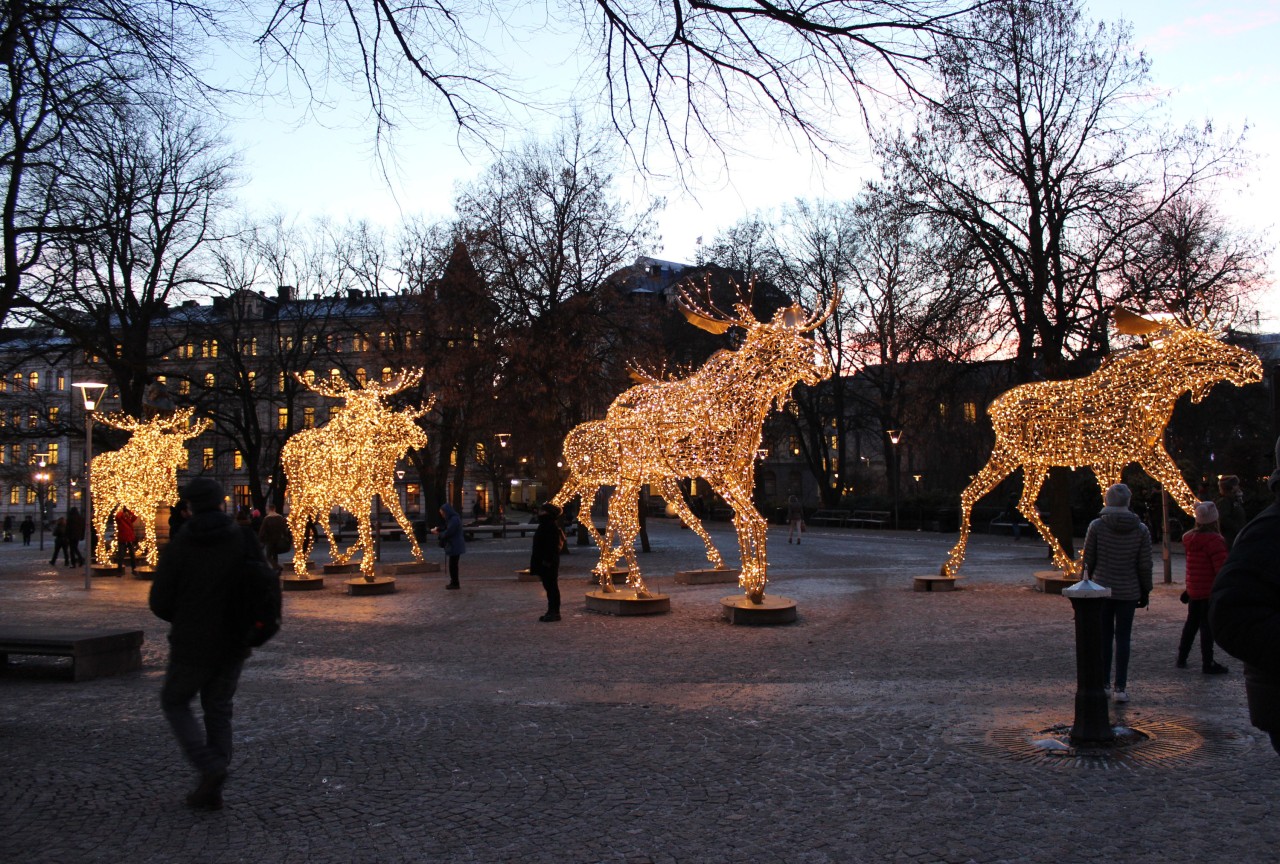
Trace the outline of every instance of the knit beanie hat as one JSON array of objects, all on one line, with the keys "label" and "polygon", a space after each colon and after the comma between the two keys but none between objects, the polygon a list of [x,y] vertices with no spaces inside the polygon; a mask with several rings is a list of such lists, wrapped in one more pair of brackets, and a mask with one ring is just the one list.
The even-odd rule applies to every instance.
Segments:
[{"label": "knit beanie hat", "polygon": [[197,477],[188,483],[183,492],[183,498],[188,501],[193,512],[204,512],[220,509],[223,502],[223,490],[219,483],[211,478],[205,477]]},{"label": "knit beanie hat", "polygon": [[1131,499],[1131,491],[1128,486],[1122,483],[1118,483],[1107,488],[1104,494],[1104,504],[1109,507],[1128,507]]},{"label": "knit beanie hat", "polygon": [[1211,501],[1203,501],[1196,504],[1194,510],[1195,523],[1198,525],[1205,525],[1217,522],[1219,519],[1219,513],[1215,504]]}]

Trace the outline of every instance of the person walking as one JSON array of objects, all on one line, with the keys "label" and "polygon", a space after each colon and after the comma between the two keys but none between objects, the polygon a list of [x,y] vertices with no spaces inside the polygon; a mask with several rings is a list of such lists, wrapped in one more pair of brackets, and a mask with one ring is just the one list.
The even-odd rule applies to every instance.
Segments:
[{"label": "person walking", "polygon": [[[1104,507],[1087,528],[1083,558],[1084,571],[1095,581],[1111,590],[1111,596],[1105,600],[1103,616],[1104,660],[1109,680],[1114,682],[1113,697],[1116,703],[1128,702],[1127,677],[1131,648],[1131,632],[1136,608],[1147,608],[1152,587],[1151,539],[1147,528],[1128,506],[1132,496],[1129,487],[1122,483],[1109,486],[1104,494]],[[1114,678],[1111,678],[1114,655]]]},{"label": "person walking", "polygon": [[24,546],[30,546],[31,538],[35,530],[35,524],[31,516],[28,513],[24,518],[19,528],[22,538]]},{"label": "person walking", "polygon": [[[67,521],[67,538],[72,560],[71,567],[84,566],[85,559],[79,548],[79,544],[85,537],[85,523],[77,507],[72,507],[68,510]],[[88,551],[91,556],[94,551],[90,548]]]},{"label": "person walking", "polygon": [[432,533],[438,534],[439,544],[445,551],[448,563],[449,581],[445,588],[452,590],[459,590],[459,558],[465,551],[465,543],[460,516],[450,504],[445,503],[438,510],[444,524],[432,529]]},{"label": "person walking", "polygon": [[69,567],[71,563],[67,533],[66,517],[62,516],[57,519],[53,528],[54,547],[50,562],[51,566],[56,565],[59,552],[63,553],[64,564]]},{"label": "person walking", "polygon": [[1276,499],[1241,530],[1214,584],[1210,600],[1209,617],[1213,634],[1218,646],[1244,663],[1245,691],[1252,725],[1268,734],[1274,750],[1280,755],[1280,442],[1276,442],[1276,468],[1269,480],[1269,487]]},{"label": "person walking", "polygon": [[557,523],[561,513],[560,508],[548,502],[540,506],[538,514],[538,526],[533,535],[529,572],[538,576],[544,588],[547,600],[547,612],[537,620],[543,622],[555,622],[561,620],[560,611],[561,598],[558,583],[559,558],[565,543],[565,536]]},{"label": "person walking", "polygon": [[[244,662],[251,652],[240,615],[242,584],[256,560],[265,571],[266,562],[255,534],[236,524],[223,510],[223,490],[216,480],[200,476],[189,483],[183,493],[193,512],[188,524],[162,550],[148,600],[153,613],[171,625],[168,637],[170,652],[160,696],[161,707],[184,755],[199,773],[199,783],[184,801],[192,809],[217,810],[223,806],[222,792],[231,759],[233,701]],[[203,724],[196,719],[190,703],[198,694],[203,712]]]},{"label": "person walking", "polygon": [[258,531],[258,538],[262,543],[266,553],[268,561],[278,574],[282,569],[279,563],[279,556],[291,548],[291,535],[286,518],[278,512],[273,505],[268,505],[267,512]]},{"label": "person walking", "polygon": [[1197,634],[1199,632],[1202,664],[1204,674],[1223,674],[1230,670],[1214,660],[1213,637],[1208,612],[1213,584],[1220,569],[1227,559],[1228,551],[1224,537],[1219,531],[1219,511],[1213,502],[1204,501],[1195,506],[1195,528],[1183,535],[1182,540],[1185,552],[1185,585],[1184,600],[1188,606],[1188,614],[1180,638],[1176,664],[1178,668],[1186,668],[1189,655]]},{"label": "person walking", "polygon": [[799,497],[791,494],[788,501],[787,510],[787,520],[789,524],[788,544],[795,542],[798,546],[802,540],[801,535],[805,532],[804,509]]},{"label": "person walking", "polygon": [[1248,520],[1243,504],[1243,492],[1237,475],[1226,475],[1219,479],[1219,496],[1214,503],[1219,513],[1220,528],[1228,550],[1232,547],[1236,537]]},{"label": "person walking", "polygon": [[136,572],[136,554],[137,538],[135,526],[137,518],[127,507],[122,507],[115,512],[116,534],[116,539],[119,561],[122,567],[127,554],[131,573]]}]

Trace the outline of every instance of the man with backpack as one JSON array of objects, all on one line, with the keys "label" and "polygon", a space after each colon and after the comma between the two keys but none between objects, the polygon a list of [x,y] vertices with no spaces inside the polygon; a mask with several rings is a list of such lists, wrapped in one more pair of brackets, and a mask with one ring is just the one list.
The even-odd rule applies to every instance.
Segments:
[{"label": "man with backpack", "polygon": [[[186,804],[196,810],[221,810],[222,793],[232,752],[232,704],[245,658],[279,629],[281,601],[280,584],[251,528],[238,526],[222,509],[224,491],[215,480],[201,477],[190,481],[182,495],[193,514],[180,533],[162,550],[150,595],[150,607],[157,616],[170,623],[170,657],[161,693],[161,707],[184,753],[200,774],[199,784],[186,798]],[[197,721],[190,704],[198,694],[204,711],[203,724]]]}]

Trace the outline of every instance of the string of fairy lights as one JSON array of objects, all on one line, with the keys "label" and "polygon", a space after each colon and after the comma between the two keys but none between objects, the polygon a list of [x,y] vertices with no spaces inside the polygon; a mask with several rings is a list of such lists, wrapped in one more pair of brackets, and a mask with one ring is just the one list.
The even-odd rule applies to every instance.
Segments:
[{"label": "string of fairy lights", "polygon": [[375,578],[375,548],[370,512],[376,495],[410,541],[415,561],[423,561],[423,553],[395,492],[395,465],[410,450],[428,446],[427,434],[415,422],[430,410],[435,398],[418,408],[394,410],[387,405],[390,397],[418,384],[425,370],[412,367],[389,377],[386,384],[369,381],[354,389],[338,376],[309,384],[301,375],[295,378],[317,394],[344,402],[323,426],[302,430],[291,437],[282,450],[282,465],[286,477],[289,502],[288,524],[293,538],[295,577],[308,576],[308,524],[313,521],[327,526],[330,514],[336,507],[355,515],[358,533],[354,543],[345,549],[329,534],[329,549],[334,564],[346,564],[360,551],[360,571],[368,581]]},{"label": "string of fairy lights", "polygon": [[158,545],[155,539],[156,516],[160,507],[172,505],[178,500],[177,469],[187,466],[189,456],[184,442],[199,436],[210,427],[210,421],[203,419],[191,423],[195,408],[183,408],[169,415],[140,420],[119,412],[97,416],[97,422],[132,433],[129,441],[121,449],[96,455],[90,463],[91,488],[94,529],[97,539],[93,554],[95,562],[104,564],[114,560],[119,550],[118,539],[114,531],[108,536],[107,528],[117,510],[127,508],[137,516],[141,526],[137,555],[146,565],[154,567],[158,560]]},{"label": "string of fairy lights", "polygon": [[1024,471],[1023,490],[1017,508],[1052,548],[1054,566],[1068,576],[1080,575],[1082,562],[1069,556],[1039,515],[1035,502],[1051,467],[1091,468],[1102,487],[1120,482],[1123,469],[1133,462],[1160,483],[1182,510],[1191,515],[1197,500],[1164,446],[1164,432],[1178,398],[1185,392],[1197,403],[1220,381],[1242,386],[1263,380],[1260,358],[1250,352],[1224,343],[1209,333],[1173,322],[1156,322],[1117,308],[1115,318],[1119,334],[1146,337],[1147,345],[1112,353],[1094,373],[1079,379],[1022,384],[1002,394],[988,407],[997,440],[988,462],[961,495],[961,534],[942,568],[942,575],[955,579],[965,557],[973,505],[1019,467]]},{"label": "string of fairy lights", "polygon": [[720,350],[689,377],[663,381],[647,379],[615,398],[604,419],[576,426],[565,439],[564,454],[570,477],[552,502],[560,506],[580,495],[586,513],[601,486],[614,485],[604,536],[583,520],[602,553],[596,568],[603,592],[614,591],[609,570],[622,557],[628,566],[627,584],[639,598],[650,596],[634,551],[639,529],[639,491],[644,484],[656,486],[690,528],[698,533],[714,566],[723,567],[723,560],[696,517],[685,507],[676,480],[702,477],[732,510],[741,559],[739,585],[754,603],[762,603],[767,579],[766,522],[752,503],[754,464],[760,446],[765,419],[773,408],[782,408],[797,382],[815,385],[831,373],[817,361],[816,347],[807,335],[832,313],[838,293],[823,313],[809,318],[799,306],[780,310],[767,323],[757,320],[747,304],[738,302],[730,315],[684,292],[679,305],[690,324],[719,335],[737,326],[746,334],[737,350]]}]

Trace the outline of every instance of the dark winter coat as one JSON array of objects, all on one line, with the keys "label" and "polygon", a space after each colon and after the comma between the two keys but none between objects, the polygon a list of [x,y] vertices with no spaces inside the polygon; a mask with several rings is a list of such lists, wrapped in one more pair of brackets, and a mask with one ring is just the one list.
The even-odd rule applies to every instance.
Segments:
[{"label": "dark winter coat", "polygon": [[1185,552],[1186,578],[1185,578],[1187,594],[1191,600],[1205,600],[1209,599],[1216,576],[1227,559],[1228,551],[1224,536],[1216,532],[1193,531],[1184,534],[1182,540]]},{"label": "dark winter coat", "polygon": [[1102,509],[1099,516],[1090,523],[1086,534],[1083,561],[1085,570],[1093,581],[1111,589],[1113,600],[1136,601],[1150,593],[1152,588],[1152,565],[1151,542],[1149,531],[1136,514],[1127,508],[1107,506]]},{"label": "dark winter coat", "polygon": [[1247,521],[1247,516],[1240,496],[1233,494],[1218,498],[1215,503],[1219,513],[1219,524],[1227,546],[1229,550],[1234,543],[1236,537]]},{"label": "dark winter coat", "polygon": [[448,556],[462,555],[465,551],[465,541],[460,517],[456,510],[449,504],[444,504],[441,509],[445,522],[439,533],[439,540],[443,549]]},{"label": "dark winter coat", "polygon": [[198,512],[188,520],[179,534],[162,549],[150,594],[150,609],[160,618],[172,624],[168,638],[173,661],[197,665],[212,665],[248,656],[249,652],[244,646],[244,629],[237,617],[237,588],[244,573],[246,556],[264,557],[261,547],[251,530],[239,526],[221,510]]},{"label": "dark winter coat", "polygon": [[532,549],[529,570],[531,574],[546,578],[558,578],[558,569],[563,536],[555,517],[548,514],[540,514],[538,518],[538,526],[533,536]]},{"label": "dark winter coat", "polygon": [[1252,725],[1269,732],[1280,732],[1280,504],[1279,500],[1265,509],[1241,530],[1215,582],[1211,596],[1210,621],[1214,639],[1224,650],[1245,663],[1245,680]]}]

